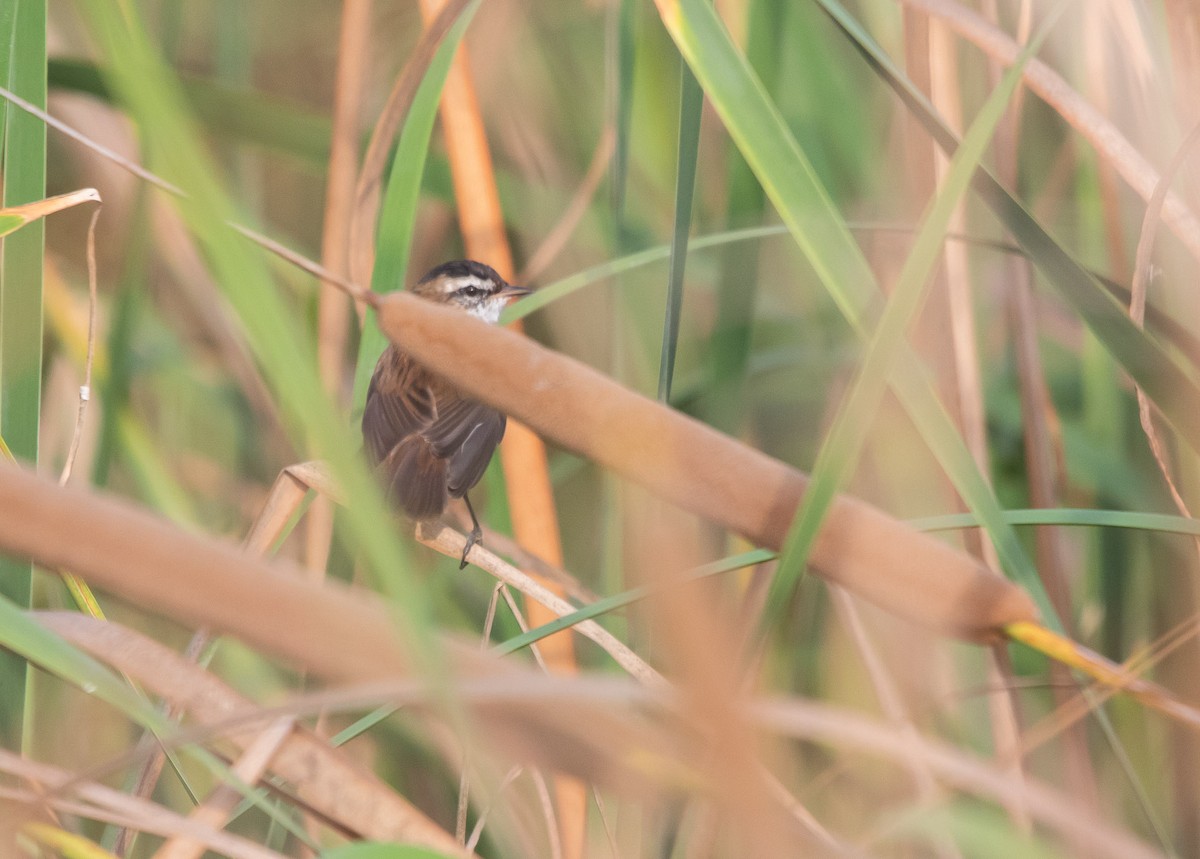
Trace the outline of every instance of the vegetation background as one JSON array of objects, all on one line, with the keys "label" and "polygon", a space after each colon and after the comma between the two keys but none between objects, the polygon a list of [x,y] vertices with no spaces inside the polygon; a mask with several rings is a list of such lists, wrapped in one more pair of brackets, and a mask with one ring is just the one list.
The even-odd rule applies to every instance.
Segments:
[{"label": "vegetation background", "polygon": [[[457,3],[442,39],[422,40],[438,5],[347,0],[80,3],[8,0],[0,6],[0,83],[110,151],[100,152],[5,101],[3,205],[94,187],[104,200],[95,235],[98,294],[89,302],[86,204],[7,235],[0,260],[0,438],[43,476],[121,496],[217,546],[244,539],[323,578],[382,593],[422,687],[352,692],[326,680],[363,680],[392,663],[329,631],[359,615],[329,596],[327,623],[280,632],[345,668],[328,672],[243,635],[196,641],[199,619],[239,610],[274,629],[284,602],[234,606],[216,583],[177,614],[100,588],[99,613],[178,652],[186,649],[266,717],[250,740],[198,703],[224,695],[144,643],[86,643],[44,610],[88,606],[88,586],[14,548],[0,566],[6,653],[0,668],[4,829],[26,855],[455,856],[455,836],[483,856],[1016,855],[1200,855],[1200,742],[1186,702],[1198,700],[1197,539],[1200,344],[1196,324],[1200,13],[1186,1],[719,0]],[[384,338],[340,290],[228,229],[232,219],[348,279],[387,292],[446,259],[478,255],[541,293],[516,310],[529,336],[796,468],[815,472],[818,488],[792,528],[782,561],[556,445],[505,450],[476,494],[483,520],[570,576],[557,577],[497,535],[485,544],[553,582],[575,605],[626,594],[599,622],[634,655],[679,683],[668,707],[584,637],[543,640],[547,676],[448,670],[463,642],[509,644],[507,660],[534,665],[517,605],[483,572],[417,546],[384,509],[358,456],[356,407]],[[1169,689],[1173,710],[1090,686],[1029,646],[958,643],[803,573],[829,499],[839,489],[863,498],[1020,582],[1049,627]],[[286,739],[263,726],[289,712],[379,779],[321,775],[324,800],[306,792],[304,772],[267,764]],[[350,505],[270,493],[282,468],[323,459]],[[63,517],[56,533],[86,556],[109,520]],[[159,539],[131,524],[110,560],[148,578],[133,553]],[[147,782],[148,727],[172,750],[160,779]],[[450,55],[461,37],[474,101],[450,69]],[[19,503],[0,513],[19,532],[39,515]],[[346,848],[359,839],[416,842],[415,847]],[[186,192],[184,199],[128,169],[132,163]],[[92,393],[73,455],[85,371]],[[703,587],[667,577],[690,567],[707,573]],[[378,217],[365,195],[375,177],[383,191]],[[95,310],[94,356],[88,361],[88,309]],[[321,472],[295,478],[329,488]]]}]

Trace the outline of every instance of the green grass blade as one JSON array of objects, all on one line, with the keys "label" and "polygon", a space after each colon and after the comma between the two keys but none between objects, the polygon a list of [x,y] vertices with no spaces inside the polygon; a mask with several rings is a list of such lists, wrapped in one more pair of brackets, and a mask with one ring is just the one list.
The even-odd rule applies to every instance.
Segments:
[{"label": "green grass blade", "polygon": [[[849,393],[835,418],[818,455],[810,483],[788,534],[777,573],[771,584],[763,615],[765,629],[775,624],[790,603],[804,571],[818,532],[836,495],[848,479],[866,441],[875,414],[885,393],[890,370],[906,340],[906,334],[923,301],[954,213],[969,188],[971,179],[1010,103],[1026,63],[1036,54],[1066,6],[1060,2],[983,105],[950,165],[946,178],[925,217]],[[1036,581],[1022,581],[1038,601],[1043,616],[1051,618],[1054,612],[1045,592]]]},{"label": "green grass blade", "polygon": [[669,402],[679,334],[685,271],[698,157],[701,113],[703,105],[703,92],[687,65],[683,62],[680,74],[680,115],[678,141],[675,209],[668,282],[668,293],[665,316],[658,388],[658,398],[664,402]]},{"label": "green grass blade", "polygon": [[[454,55],[479,4],[477,0],[466,7],[437,50],[415,96],[399,138],[381,205],[376,244],[376,254],[371,284],[373,291],[381,293],[403,288],[405,284],[413,233],[429,145],[441,95]],[[352,414],[355,425],[360,420],[370,380],[379,357],[388,342],[374,322],[364,326],[356,368]]]},{"label": "green grass blade", "polygon": [[[41,402],[44,223],[39,219],[2,240],[0,259],[0,433],[13,455],[31,464],[37,462]],[[0,78],[7,88],[44,109],[46,102],[46,0],[7,0],[0,15]],[[3,113],[2,178],[3,197],[0,206],[9,207],[44,199],[46,191],[46,130],[40,121],[21,111],[9,109]],[[25,715],[27,671],[24,661],[4,652],[0,658],[0,737],[9,749],[20,749]],[[0,559],[0,595],[23,607],[30,606],[32,565],[24,560]]]},{"label": "green grass blade", "polygon": [[505,655],[527,647],[546,637],[582,622],[626,607],[640,601],[687,583],[769,561],[776,557],[775,553],[764,549],[756,549],[699,567],[678,578],[632,589],[622,593],[598,600],[582,608],[506,641],[496,646],[495,653]]},{"label": "green grass blade", "polygon": [[[247,88],[201,78],[184,76],[181,80],[182,89],[190,106],[208,131],[225,140],[242,142],[283,153],[320,169],[327,166],[331,134],[330,118],[304,106]],[[100,71],[94,63],[79,59],[53,58],[48,63],[49,83],[54,88],[88,94],[104,101],[113,102],[113,96]]]},{"label": "green grass blade", "polygon": [[615,137],[614,151],[610,171],[610,206],[617,233],[618,247],[624,247],[624,209],[629,160],[629,146],[633,98],[633,87],[636,59],[636,12],[638,7],[635,0],[620,0],[615,7],[610,39],[614,84],[613,101]]},{"label": "green grass blade", "polygon": [[[508,306],[500,317],[504,324],[524,318],[537,311],[588,286],[644,266],[670,259],[671,245],[660,245],[607,261],[538,288],[535,292]],[[735,230],[714,234],[691,240],[688,247],[691,252],[736,242],[744,242],[787,234],[787,227],[777,225]]]},{"label": "green grass blade", "polygon": [[[1200,453],[1200,388],[1192,370],[1184,370],[1158,342],[1131,322],[1127,310],[1084,268],[983,168],[974,177],[974,188],[1011,233],[1034,264],[1082,318],[1108,350],[1159,407],[1167,420],[1192,449]],[[883,50],[836,0],[817,0],[826,11],[846,33],[854,45],[887,82],[947,153],[953,153],[959,144],[953,133],[944,125],[923,95],[899,72]]]},{"label": "green grass blade", "polygon": [[[1196,536],[1200,536],[1200,520],[1174,515],[1111,510],[1102,510],[1071,508],[1007,510],[1003,516],[1010,524],[1020,526],[1057,526],[1117,528]],[[970,513],[957,513],[920,518],[909,522],[914,528],[927,532],[975,527],[980,525],[978,517]]]},{"label": "green grass blade", "polygon": [[[712,392],[703,416],[714,428],[733,433],[744,417],[745,391],[744,383],[750,363],[751,339],[758,280],[759,246],[739,241],[726,248],[720,256],[716,317],[708,349],[707,364]],[[748,7],[747,58],[769,91],[779,74],[781,44],[788,4],[779,0],[759,0]],[[766,212],[766,196],[738,148],[729,146],[726,171],[729,185],[726,219],[727,228],[738,228],[761,222]]]},{"label": "green grass blade", "polygon": [[381,493],[361,460],[354,438],[321,387],[314,354],[294,304],[286,300],[272,277],[263,254],[226,228],[234,207],[216,177],[220,174],[198,141],[202,139],[168,68],[155,53],[138,20],[106,4],[81,4],[76,7],[87,23],[113,77],[109,79],[145,135],[147,154],[159,173],[189,193],[176,204],[200,244],[216,281],[238,316],[251,349],[278,398],[295,444],[326,460],[347,496],[354,499],[346,517],[358,549],[376,586],[393,599],[400,620],[397,631],[419,665],[434,666],[439,659],[427,591],[414,579],[404,548]]},{"label": "green grass blade", "polygon": [[[860,337],[869,336],[882,296],[870,267],[818,176],[742,55],[737,50],[713,9],[700,0],[660,1],[663,20],[752,169],[823,285]],[[1036,572],[1012,529],[1003,520],[999,504],[988,482],[979,472],[953,422],[939,401],[927,374],[909,347],[900,349],[890,380],[898,397],[968,506],[982,517],[1005,568],[1023,582],[1037,582]]]}]

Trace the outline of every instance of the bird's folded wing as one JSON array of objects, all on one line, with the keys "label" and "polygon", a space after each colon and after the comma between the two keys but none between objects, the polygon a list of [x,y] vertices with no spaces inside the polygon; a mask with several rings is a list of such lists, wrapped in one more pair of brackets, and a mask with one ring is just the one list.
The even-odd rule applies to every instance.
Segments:
[{"label": "bird's folded wing", "polygon": [[460,497],[481,479],[496,447],[504,434],[507,419],[502,413],[475,401],[457,398],[444,405],[439,397],[437,419],[422,434],[432,445],[438,455],[448,460],[447,488],[451,496]]}]

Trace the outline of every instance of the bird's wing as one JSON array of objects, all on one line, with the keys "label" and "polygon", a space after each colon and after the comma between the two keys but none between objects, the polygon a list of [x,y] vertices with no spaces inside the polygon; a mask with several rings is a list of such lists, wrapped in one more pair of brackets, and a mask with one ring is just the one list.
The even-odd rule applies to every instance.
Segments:
[{"label": "bird's wing", "polygon": [[436,410],[432,377],[406,355],[389,348],[380,358],[368,389],[362,420],[363,439],[367,453],[380,472],[390,499],[414,519],[431,519],[441,514],[447,501],[444,459],[438,457],[421,433],[436,420]]},{"label": "bird's wing", "polygon": [[505,430],[506,419],[503,414],[479,402],[458,397],[438,396],[437,418],[422,434],[430,443],[438,455],[448,460],[447,489],[451,496],[460,497],[480,480]]},{"label": "bird's wing", "polygon": [[373,463],[382,463],[397,445],[413,434],[420,432],[432,423],[436,416],[432,376],[408,357],[389,349],[381,356],[368,388],[362,421],[364,442]]},{"label": "bird's wing", "polygon": [[383,473],[390,497],[415,519],[435,518],[444,508],[448,496],[460,497],[480,480],[505,429],[505,416],[490,407],[462,397],[455,388],[434,377],[406,356],[390,350],[383,355],[369,388],[362,421],[364,442],[372,459]]}]

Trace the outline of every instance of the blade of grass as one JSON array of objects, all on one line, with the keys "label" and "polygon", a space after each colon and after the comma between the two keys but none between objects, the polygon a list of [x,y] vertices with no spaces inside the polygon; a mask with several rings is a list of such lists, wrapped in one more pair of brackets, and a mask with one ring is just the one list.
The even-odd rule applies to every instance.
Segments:
[{"label": "blade of grass", "polygon": [[610,60],[613,83],[612,90],[615,136],[615,145],[610,174],[610,205],[616,229],[617,247],[623,249],[626,245],[624,218],[625,197],[629,160],[629,146],[636,53],[636,11],[639,5],[633,0],[621,0],[612,7],[613,22],[610,28],[609,43],[612,56]]},{"label": "blade of grass", "polygon": [[579,623],[623,608],[678,586],[716,575],[767,562],[775,558],[776,553],[763,549],[755,549],[698,568],[683,576],[667,581],[661,581],[649,586],[641,586],[616,595],[598,600],[576,611],[514,637],[496,646],[493,650],[499,655],[506,655],[529,646],[555,633],[569,628]]},{"label": "blade of grass", "polygon": [[[699,0],[657,0],[662,20],[699,79],[709,98],[817,275],[857,333],[865,339],[877,314],[880,292],[871,269],[812,166],[712,8]],[[897,396],[968,506],[977,512],[985,522],[1005,569],[1023,582],[1039,583],[1034,569],[1012,529],[1002,520],[1000,507],[989,484],[980,473],[956,427],[937,398],[927,373],[909,348],[901,347],[890,379]]]},{"label": "blade of grass", "polygon": [[703,92],[686,63],[681,63],[680,80],[680,112],[678,141],[675,210],[668,281],[668,288],[657,398],[664,402],[669,402],[679,334],[685,270],[699,147],[700,123],[703,104]]},{"label": "blade of grass", "polygon": [[[1200,400],[1200,387],[1194,377],[1194,368],[1184,370],[1158,342],[1136,327],[1121,304],[1085,269],[984,169],[978,170],[974,178],[974,188],[1011,233],[1028,257],[1093,331],[1106,348],[1157,404],[1166,419],[1194,451],[1200,452],[1200,411],[1194,407]],[[899,72],[883,50],[837,0],[817,0],[855,46],[910,109],[948,155],[960,145],[954,134],[944,125],[924,96]]]},{"label": "blade of grass", "polygon": [[[330,120],[325,116],[302,105],[281,100],[278,94],[267,95],[253,90],[203,78],[182,77],[181,85],[189,104],[209,131],[219,137],[274,150],[312,164],[314,168],[322,168],[328,161],[331,132]],[[99,69],[89,61],[59,57],[48,60],[49,83],[54,88],[84,93],[112,103],[114,98]]]},{"label": "blade of grass", "polygon": [[[109,704],[132,720],[162,739],[171,735],[178,729],[156,707],[127,682],[100,662],[72,645],[38,622],[8,599],[0,596],[0,644],[22,660],[34,664],[74,685],[84,692]],[[219,759],[198,745],[190,744],[183,748],[186,753],[236,790],[248,797],[252,795],[252,789],[235,777]],[[258,807],[299,838],[306,839],[305,834],[267,803],[259,802]]]},{"label": "blade of grass", "polygon": [[[749,366],[753,317],[757,290],[759,247],[739,242],[721,253],[717,293],[717,313],[708,349],[708,368],[711,378],[710,405],[705,414],[707,422],[722,431],[733,432],[743,417],[745,394],[744,382]],[[781,44],[787,3],[772,0],[749,4],[746,57],[770,92],[779,73]],[[766,197],[751,169],[735,146],[730,146],[726,159],[729,188],[726,212],[726,226],[733,228],[761,222],[766,210]]]},{"label": "blade of grass", "polygon": [[[834,496],[846,482],[867,438],[874,415],[885,393],[889,372],[905,342],[906,332],[923,302],[951,220],[1018,86],[1024,65],[1036,54],[1067,5],[1059,2],[982,107],[955,156],[934,201],[927,212],[850,391],[837,414],[818,455],[811,480],[791,528],[762,613],[763,629],[771,629],[791,603],[807,563],[809,553]],[[1035,598],[1044,617],[1053,618],[1055,611],[1038,582],[1021,580]]]},{"label": "blade of grass", "polygon": [[[1072,508],[1060,508],[1048,509],[1006,510],[1003,515],[1006,521],[1015,526],[1040,526],[1044,525],[1105,527],[1200,536],[1200,520],[1175,515],[1109,510],[1099,510]],[[926,517],[909,521],[913,527],[923,531],[937,531],[981,526],[978,518],[969,512]]]},{"label": "blade of grass", "polygon": [[[0,259],[0,432],[13,456],[37,464],[42,367],[44,223],[40,219],[4,239]],[[46,0],[8,0],[0,14],[0,79],[5,86],[43,108],[46,102]],[[3,114],[2,184],[3,194],[0,204],[7,208],[40,200],[45,197],[46,157],[46,131],[42,123],[22,111],[6,110]],[[22,720],[32,716],[26,712],[27,670],[24,661],[10,653],[0,654],[0,689],[5,690],[0,708],[0,737],[9,749],[22,749]],[[30,606],[32,564],[22,561],[0,558],[0,594],[19,606]]]},{"label": "blade of grass", "polygon": [[[410,255],[412,237],[430,140],[442,92],[454,55],[479,4],[477,0],[466,7],[439,47],[415,96],[399,137],[380,212],[371,287],[376,293],[404,287]],[[355,377],[352,414],[356,427],[364,406],[367,388],[377,360],[388,341],[373,323],[363,328]]]},{"label": "blade of grass", "polygon": [[112,83],[145,133],[148,153],[168,178],[188,190],[188,196],[178,201],[179,208],[204,248],[216,279],[242,322],[251,347],[279,397],[298,445],[312,444],[317,454],[328,461],[339,483],[355,501],[347,518],[366,566],[380,588],[392,598],[402,622],[396,628],[418,666],[428,668],[438,662],[436,642],[432,635],[428,592],[415,581],[381,493],[359,457],[357,446],[323,391],[316,373],[315,356],[294,309],[282,296],[260,254],[225,228],[233,209],[210,157],[196,144],[201,137],[184,108],[175,80],[152,48],[138,20],[108,5],[80,4],[79,9],[109,65]]}]

